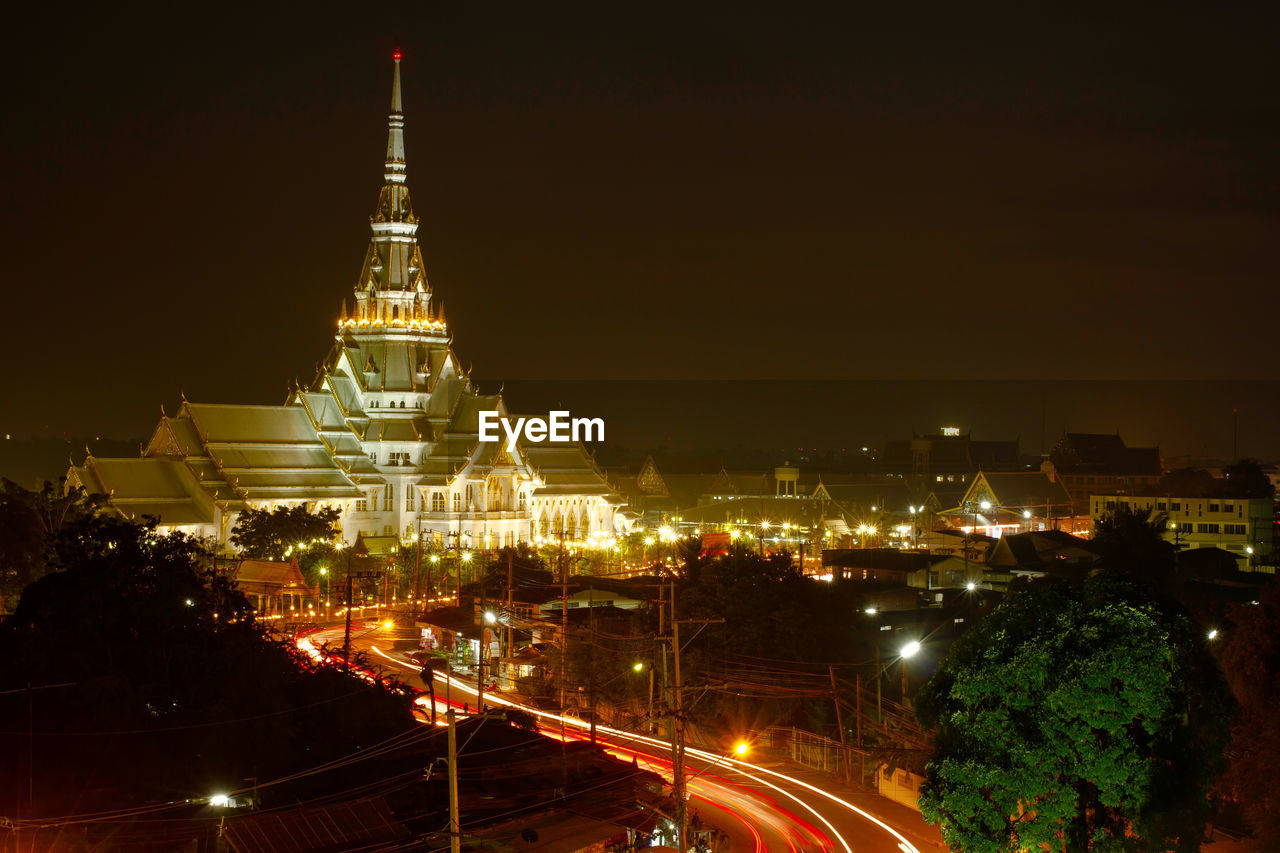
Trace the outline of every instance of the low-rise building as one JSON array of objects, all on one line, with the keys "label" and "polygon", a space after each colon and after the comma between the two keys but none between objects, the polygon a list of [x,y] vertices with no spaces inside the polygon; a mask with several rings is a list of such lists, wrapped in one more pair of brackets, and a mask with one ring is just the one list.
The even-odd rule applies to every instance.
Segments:
[{"label": "low-rise building", "polygon": [[1122,506],[1149,511],[1155,516],[1163,515],[1166,519],[1165,539],[1184,549],[1215,547],[1232,554],[1237,560],[1242,571],[1275,572],[1275,501],[1268,497],[1246,498],[1107,495],[1093,495],[1090,500],[1090,515],[1095,521]]}]

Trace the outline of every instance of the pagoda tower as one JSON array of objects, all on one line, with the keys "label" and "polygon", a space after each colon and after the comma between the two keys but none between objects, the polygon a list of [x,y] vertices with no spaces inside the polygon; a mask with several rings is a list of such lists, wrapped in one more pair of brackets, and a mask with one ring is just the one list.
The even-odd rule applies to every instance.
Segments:
[{"label": "pagoda tower", "polygon": [[522,443],[511,451],[501,442],[479,441],[480,412],[510,415],[501,394],[480,394],[456,359],[444,314],[428,283],[417,237],[419,223],[408,191],[400,50],[395,51],[383,181],[370,223],[370,239],[349,301],[343,301],[333,345],[310,384],[293,389],[282,406],[252,406],[183,402],[176,414],[164,416],[138,459],[89,458],[68,471],[68,485],[103,495],[125,517],[156,516],[161,527],[216,539],[226,547],[240,512],[285,506],[332,507],[341,512],[342,541],[388,552],[416,541],[432,548],[487,550],[562,534],[568,541],[602,541],[629,523],[618,511],[624,504],[579,443]]}]

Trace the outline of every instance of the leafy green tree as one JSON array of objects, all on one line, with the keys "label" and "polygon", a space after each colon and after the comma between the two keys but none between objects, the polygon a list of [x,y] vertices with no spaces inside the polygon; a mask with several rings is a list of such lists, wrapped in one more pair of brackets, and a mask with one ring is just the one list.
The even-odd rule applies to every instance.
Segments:
[{"label": "leafy green tree", "polygon": [[1239,606],[1233,617],[1234,627],[1228,631],[1220,651],[1220,660],[1227,680],[1241,709],[1232,724],[1231,761],[1219,787],[1222,794],[1239,804],[1262,849],[1280,849],[1280,740],[1280,586],[1274,583],[1261,594],[1257,605]]},{"label": "leafy green tree", "polygon": [[240,514],[232,531],[230,541],[249,558],[281,560],[295,549],[317,543],[331,543],[335,535],[335,528],[341,513],[337,508],[324,508],[312,513],[303,505],[293,507],[280,507],[272,511],[266,510],[247,509]]},{"label": "leafy green tree", "polygon": [[1105,572],[1078,583],[1036,583],[1011,593],[998,609],[955,643],[933,678],[916,697],[917,714],[926,726],[936,726],[935,748],[918,801],[926,819],[939,825],[951,848],[974,853],[1041,849],[1082,851],[1199,850],[1208,804],[1208,793],[1223,764],[1231,702],[1220,672],[1205,647],[1204,635],[1175,603],[1156,599],[1135,581]]}]

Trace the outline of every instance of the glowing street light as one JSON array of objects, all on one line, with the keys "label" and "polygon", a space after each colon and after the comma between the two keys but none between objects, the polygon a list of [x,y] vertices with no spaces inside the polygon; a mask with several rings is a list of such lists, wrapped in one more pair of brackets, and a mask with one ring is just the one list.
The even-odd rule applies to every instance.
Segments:
[{"label": "glowing street light", "polygon": [[209,799],[209,805],[216,807],[228,807],[230,804],[230,799],[228,795],[224,794],[214,794]]},{"label": "glowing street light", "polygon": [[900,651],[900,656],[905,659],[909,659],[919,652],[921,648],[920,642],[913,640],[904,645]]},{"label": "glowing street light", "polygon": [[976,590],[977,585],[974,581],[970,581],[966,583],[966,590],[971,592]]},{"label": "glowing street light", "polygon": [[745,756],[749,750],[749,744],[744,741],[740,741],[734,745],[734,753],[740,757]]},{"label": "glowing street light", "polygon": [[1212,641],[1216,639],[1218,635],[1219,631],[1215,628],[1209,630],[1207,636],[1208,640]]},{"label": "glowing street light", "polygon": [[639,661],[634,663],[632,667],[633,671],[638,672],[643,671],[644,667],[644,663]]},{"label": "glowing street light", "polygon": [[497,617],[493,611],[484,611],[484,619],[485,623],[492,625],[497,623],[498,620]]},{"label": "glowing street light", "polygon": [[878,613],[878,609],[874,606],[870,606],[864,609],[864,613],[868,615],[875,615]]},{"label": "glowing street light", "polygon": [[981,509],[985,511],[990,509],[992,505],[989,501],[982,500],[979,505]]}]

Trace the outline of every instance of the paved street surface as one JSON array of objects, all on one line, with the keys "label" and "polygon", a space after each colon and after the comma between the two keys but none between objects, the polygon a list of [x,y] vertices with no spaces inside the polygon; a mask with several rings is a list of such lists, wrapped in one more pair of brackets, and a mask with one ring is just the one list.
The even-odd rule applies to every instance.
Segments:
[{"label": "paved street surface", "polygon": [[[729,837],[728,851],[844,851],[848,853],[929,853],[946,850],[936,829],[926,825],[919,813],[875,794],[857,791],[817,772],[788,763],[774,762],[756,764],[690,748],[687,752],[691,818],[695,811],[703,828],[719,830]],[[671,778],[671,745],[663,739],[598,726],[596,742],[616,756]],[[425,690],[417,665],[388,648],[387,638],[362,626],[353,633],[353,650],[362,649],[408,684]],[[517,707],[537,716],[546,735],[568,739],[589,739],[589,729],[581,721],[527,707],[500,693],[485,693],[486,705]],[[455,709],[475,710],[476,690],[472,683],[436,672],[437,712],[444,713],[447,698]],[[299,642],[304,648],[326,642],[331,649],[342,646],[342,627],[322,630]]]}]

